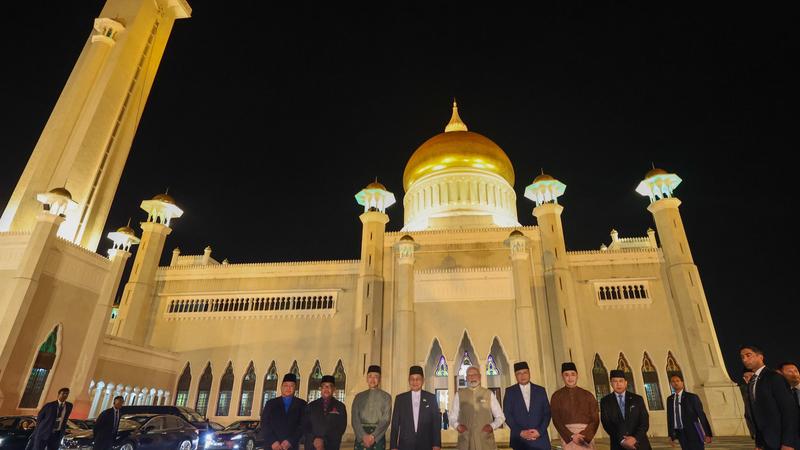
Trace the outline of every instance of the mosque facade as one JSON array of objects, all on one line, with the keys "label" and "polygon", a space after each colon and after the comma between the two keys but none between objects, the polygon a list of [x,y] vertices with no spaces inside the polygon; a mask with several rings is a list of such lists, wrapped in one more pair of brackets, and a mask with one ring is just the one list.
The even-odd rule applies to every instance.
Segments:
[{"label": "mosque facade", "polygon": [[[653,168],[636,188],[656,226],[637,237],[622,237],[612,230],[610,242],[592,250],[567,250],[562,225],[566,185],[542,172],[524,190],[538,225],[519,225],[514,170],[506,153],[489,138],[468,129],[455,104],[447,127],[414,150],[404,171],[403,226],[390,226],[386,208],[399,207],[394,194],[376,180],[354,195],[363,208],[360,259],[238,264],[215,260],[210,247],[197,256],[173,249],[169,265],[159,265],[174,223],[185,219],[179,201],[164,193],[142,202],[145,219],[136,228],[126,225],[107,235],[112,245],[105,255],[96,254],[135,130],[174,22],[192,15],[185,0],[107,1],[0,220],[0,414],[34,413],[64,385],[72,388],[76,417],[95,417],[117,395],[124,395],[128,404],[173,404],[191,407],[221,424],[258,416],[264,401],[277,395],[281,375],[292,371],[300,379],[298,396],[316,399],[322,374],[336,376],[339,396],[348,406],[357,392],[365,388],[364,372],[371,363],[383,366],[383,388],[395,395],[405,390],[409,365],[424,366],[426,388],[437,395],[442,411],[465,381],[466,366],[480,366],[484,384],[501,396],[514,381],[512,364],[527,360],[534,381],[551,393],[560,386],[560,363],[574,360],[581,376],[579,384],[599,396],[609,393],[608,371],[624,369],[630,388],[644,397],[651,416],[651,435],[665,435],[669,374],[682,373],[688,389],[701,395],[716,435],[746,434],[740,391],[727,374],[700,277],[681,218],[676,189],[682,180],[675,174]],[[129,278],[121,279],[125,265],[132,264]],[[455,432],[447,429],[444,440],[455,441]]]}]

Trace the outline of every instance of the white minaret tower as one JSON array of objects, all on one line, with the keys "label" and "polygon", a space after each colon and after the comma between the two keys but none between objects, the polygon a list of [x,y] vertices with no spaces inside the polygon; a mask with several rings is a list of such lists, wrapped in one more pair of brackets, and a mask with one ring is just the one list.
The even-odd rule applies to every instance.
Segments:
[{"label": "white minaret tower", "polygon": [[[364,213],[359,216],[362,223],[361,260],[357,290],[357,298],[354,328],[354,341],[357,347],[356,359],[353,373],[365,374],[368,366],[373,364],[382,365],[384,277],[383,271],[385,227],[389,220],[385,210],[395,203],[395,196],[376,180],[354,195],[357,203],[364,207]],[[364,376],[358,376],[352,386],[352,393],[357,392],[363,388]]]},{"label": "white minaret tower", "polygon": [[148,215],[147,221],[140,224],[143,231],[140,247],[135,257],[132,270],[128,281],[124,289],[119,307],[119,312],[112,334],[121,338],[127,339],[138,345],[145,345],[149,329],[149,315],[153,306],[155,276],[166,238],[173,231],[169,226],[172,219],[181,217],[183,213],[182,209],[177,206],[173,198],[166,194],[160,194],[141,203],[141,207]]},{"label": "white minaret tower", "polygon": [[108,214],[141,116],[175,19],[190,17],[191,9],[185,0],[107,0],[99,16],[95,19],[84,47],[0,219],[0,231],[29,231],[34,228],[39,205],[35,195],[57,186],[68,188],[75,203],[74,211],[67,212],[65,223],[60,227],[59,236],[94,251],[99,244]]},{"label": "white minaret tower", "polygon": [[[687,386],[703,397],[714,430],[719,434],[742,432],[742,415],[731,404],[741,399],[736,384],[731,382],[727,374],[698,269],[694,262],[679,210],[681,201],[673,195],[681,180],[677,175],[658,168],[653,168],[645,176],[636,189],[638,193],[650,199],[648,210],[652,213],[656,226],[666,267],[667,278],[674,303],[674,312],[681,324],[678,331],[690,360],[686,366]],[[731,399],[724,403],[719,399]]]}]

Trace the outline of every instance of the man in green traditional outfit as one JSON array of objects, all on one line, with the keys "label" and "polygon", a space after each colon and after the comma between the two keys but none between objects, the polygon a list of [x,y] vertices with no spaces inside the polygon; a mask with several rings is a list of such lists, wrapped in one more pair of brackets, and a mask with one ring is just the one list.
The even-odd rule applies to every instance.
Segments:
[{"label": "man in green traditional outfit", "polygon": [[355,450],[385,450],[385,434],[391,421],[391,395],[380,389],[381,373],[380,366],[372,365],[368,367],[367,379],[368,389],[355,395],[352,406],[352,425],[355,435]]}]

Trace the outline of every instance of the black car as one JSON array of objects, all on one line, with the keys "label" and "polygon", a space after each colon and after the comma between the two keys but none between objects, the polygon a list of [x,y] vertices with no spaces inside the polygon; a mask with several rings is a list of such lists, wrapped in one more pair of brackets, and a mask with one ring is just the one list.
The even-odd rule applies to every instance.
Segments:
[{"label": "black car", "polygon": [[[177,416],[182,418],[198,429],[199,441],[197,448],[202,449],[205,442],[205,436],[209,433],[216,431],[211,423],[193,409],[180,406],[174,406],[164,405],[160,406],[142,405],[136,405],[134,406],[123,406],[121,409],[121,414],[164,414]],[[223,427],[219,426],[220,430]]]},{"label": "black car", "polygon": [[237,450],[254,450],[258,447],[263,447],[260,430],[260,420],[243,420],[232,423],[222,430],[207,434],[205,439],[204,446],[205,450],[220,450],[224,449]]},{"label": "black car", "polygon": [[[120,450],[193,450],[197,449],[198,435],[198,430],[184,419],[173,415],[157,414],[124,414],[120,420],[118,433],[114,441],[113,448]],[[75,432],[63,438],[61,444],[61,449],[78,450],[90,450],[94,443],[94,437],[92,429]]]},{"label": "black car", "polygon": [[[0,416],[0,450],[24,450],[36,426],[36,416]],[[65,435],[70,435],[78,431],[83,431],[82,424],[78,421],[68,418],[66,431]]]}]

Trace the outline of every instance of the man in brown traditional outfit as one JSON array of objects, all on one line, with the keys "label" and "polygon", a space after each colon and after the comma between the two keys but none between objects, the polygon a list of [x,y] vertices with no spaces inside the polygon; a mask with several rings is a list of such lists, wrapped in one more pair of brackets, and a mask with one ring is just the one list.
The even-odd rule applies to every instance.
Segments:
[{"label": "man in brown traditional outfit", "polygon": [[561,371],[565,386],[553,393],[550,403],[553,423],[562,440],[562,446],[564,450],[581,450],[594,448],[592,440],[599,426],[599,409],[597,400],[590,392],[577,386],[578,375],[576,365],[570,361],[562,364]]},{"label": "man in brown traditional outfit", "polygon": [[501,426],[505,420],[504,413],[492,391],[480,385],[481,375],[480,369],[474,365],[467,369],[466,375],[468,387],[460,390],[455,395],[450,412],[453,418],[453,426],[458,432],[458,450],[498,450],[494,437],[494,430]]}]

